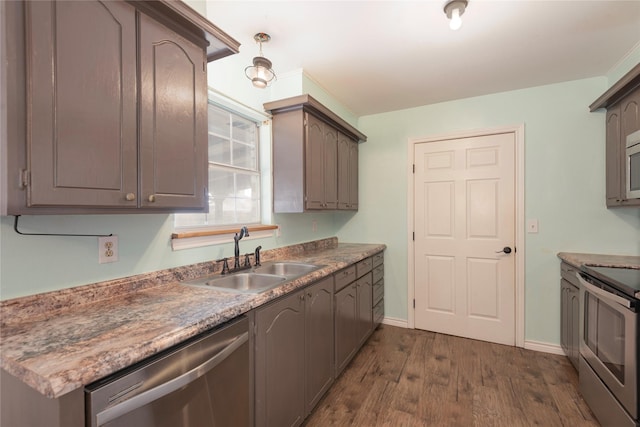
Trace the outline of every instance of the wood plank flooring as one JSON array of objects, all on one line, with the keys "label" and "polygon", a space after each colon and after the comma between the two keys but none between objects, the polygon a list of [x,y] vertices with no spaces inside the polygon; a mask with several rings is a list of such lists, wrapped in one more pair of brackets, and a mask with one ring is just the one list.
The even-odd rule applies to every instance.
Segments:
[{"label": "wood plank flooring", "polygon": [[346,369],[306,421],[305,427],[350,426],[372,427],[377,426],[452,426],[498,426],[513,427],[544,426],[587,427],[599,425],[577,390],[578,382],[577,374],[566,357],[424,331],[381,325]]}]

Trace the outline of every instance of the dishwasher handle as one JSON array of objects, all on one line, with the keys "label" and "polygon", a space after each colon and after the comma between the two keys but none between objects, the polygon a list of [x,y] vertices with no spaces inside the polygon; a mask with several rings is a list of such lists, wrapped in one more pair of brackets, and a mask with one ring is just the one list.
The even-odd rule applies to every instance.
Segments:
[{"label": "dishwasher handle", "polygon": [[227,346],[217,354],[200,365],[185,373],[151,389],[106,409],[100,412],[96,415],[97,425],[101,426],[125,414],[133,411],[145,405],[161,398],[185,386],[201,377],[221,363],[242,345],[248,341],[248,332],[244,332],[243,334],[239,335]]},{"label": "dishwasher handle", "polygon": [[604,300],[618,304],[630,309],[631,307],[631,301],[595,286],[585,280],[579,273],[575,273],[581,285],[589,292],[597,296],[598,296]]}]

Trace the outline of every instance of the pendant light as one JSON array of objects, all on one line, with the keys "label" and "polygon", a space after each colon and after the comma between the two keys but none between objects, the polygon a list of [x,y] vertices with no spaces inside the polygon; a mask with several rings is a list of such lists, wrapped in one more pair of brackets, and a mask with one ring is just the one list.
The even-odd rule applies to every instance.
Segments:
[{"label": "pendant light", "polygon": [[253,57],[253,65],[245,68],[246,77],[251,80],[254,87],[261,88],[266,88],[276,77],[275,73],[272,69],[272,62],[263,56],[262,47],[262,43],[267,43],[271,38],[269,34],[263,33],[256,33],[254,39],[259,45],[259,56]]},{"label": "pendant light", "polygon": [[444,8],[444,12],[450,20],[449,26],[453,30],[457,30],[462,27],[462,22],[461,18],[469,1],[465,0],[450,0],[445,4]]}]

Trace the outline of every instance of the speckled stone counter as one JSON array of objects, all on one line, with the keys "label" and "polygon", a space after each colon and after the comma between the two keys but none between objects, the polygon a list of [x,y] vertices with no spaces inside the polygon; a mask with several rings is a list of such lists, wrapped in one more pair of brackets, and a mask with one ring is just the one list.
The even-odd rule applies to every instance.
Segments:
[{"label": "speckled stone counter", "polygon": [[331,238],[318,241],[265,251],[261,254],[263,261],[283,260],[313,263],[324,267],[307,275],[260,294],[240,294],[182,285],[178,282],[220,272],[221,266],[213,262],[203,263],[110,281],[0,302],[1,327],[0,332],[0,367],[46,396],[56,398],[102,378],[249,311],[278,297],[304,286],[385,249],[384,244],[360,244],[338,243],[337,239]]},{"label": "speckled stone counter", "polygon": [[579,268],[584,265],[610,267],[620,267],[625,268],[640,269],[640,256],[604,255],[606,254],[592,254],[578,253],[560,252],[557,256],[563,261],[574,266],[574,267]]}]

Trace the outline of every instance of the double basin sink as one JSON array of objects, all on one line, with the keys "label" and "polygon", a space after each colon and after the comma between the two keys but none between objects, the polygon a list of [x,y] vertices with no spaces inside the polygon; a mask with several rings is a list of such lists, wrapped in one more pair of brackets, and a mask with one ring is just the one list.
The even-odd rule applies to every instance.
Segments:
[{"label": "double basin sink", "polygon": [[318,265],[293,262],[272,262],[259,266],[245,272],[232,273],[227,275],[208,276],[203,278],[182,282],[182,284],[203,287],[223,291],[245,293],[261,293],[276,287],[284,283],[305,275],[322,267]]}]

